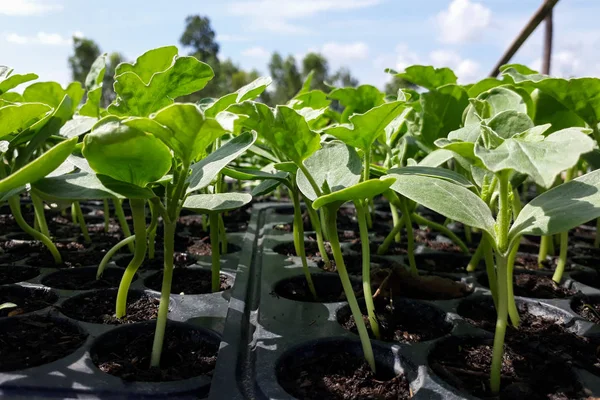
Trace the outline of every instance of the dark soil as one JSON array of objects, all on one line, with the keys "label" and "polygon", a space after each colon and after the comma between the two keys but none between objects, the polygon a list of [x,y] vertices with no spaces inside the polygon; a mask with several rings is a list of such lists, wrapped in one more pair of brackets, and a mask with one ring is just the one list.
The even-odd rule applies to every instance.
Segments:
[{"label": "dark soil", "polygon": [[[354,275],[362,275],[362,260],[360,257],[352,256],[345,256],[344,261],[346,268],[349,274]],[[332,258],[329,260],[330,262],[329,266],[326,266],[324,261],[320,258],[314,260],[319,268],[327,272],[337,272],[337,267],[334,259]],[[386,267],[390,267],[391,262],[383,258],[375,257],[371,257],[371,269]]]},{"label": "dark soil", "polygon": [[101,371],[121,378],[126,381],[159,382],[182,380],[202,375],[211,375],[216,363],[218,348],[218,343],[212,337],[208,341],[201,331],[188,329],[173,325],[167,325],[161,359],[160,368],[150,368],[150,358],[154,335],[154,324],[142,326],[131,325],[125,329],[111,332],[110,341],[106,337],[92,348],[91,355],[93,361]]},{"label": "dark soil", "polygon": [[[403,255],[407,254],[407,242],[403,239],[400,243],[392,242],[388,248],[384,255],[388,256],[391,255]],[[370,242],[370,254],[378,254],[377,252],[379,248],[383,241],[379,240]],[[362,254],[362,246],[360,240],[355,240],[350,247],[351,250],[357,252],[359,256]]]},{"label": "dark soil", "polygon": [[363,359],[345,352],[336,352],[328,353],[301,360],[295,359],[288,363],[282,363],[277,370],[279,384],[290,394],[300,400],[363,400],[367,399],[388,400],[406,400],[412,397],[408,382],[404,375],[395,376],[393,372],[380,367],[375,375]]},{"label": "dark soil", "polygon": [[0,265],[0,285],[10,284],[29,280],[34,278],[38,276],[41,271],[37,268],[14,265]]},{"label": "dark soil", "polygon": [[418,269],[432,272],[449,273],[466,273],[466,269],[471,257],[459,255],[450,255],[428,254],[424,253],[415,255],[416,264]]},{"label": "dark soil", "polygon": [[582,317],[591,322],[596,324],[600,324],[600,300],[597,298],[590,298],[586,296],[581,296],[574,299],[571,304],[571,308],[578,314]]},{"label": "dark soil", "polygon": [[[276,245],[273,249],[273,251],[279,254],[290,256],[297,256],[296,252],[295,247],[293,242],[286,242]],[[313,240],[305,240],[305,253],[307,258],[312,259],[317,258],[321,258],[321,254],[319,251],[317,242]],[[329,242],[324,242],[325,248],[327,252],[330,259],[334,259],[331,251],[331,247]]]},{"label": "dark soil", "polygon": [[[345,301],[346,299],[340,279],[336,274],[311,274],[317,295],[316,300],[308,287],[307,281],[304,275],[300,275],[295,277],[284,279],[278,282],[271,293],[274,297],[281,297],[292,300],[306,302],[312,302],[329,303]],[[362,291],[362,286],[360,282],[352,280],[354,291],[358,296]]]},{"label": "dark soil", "polygon": [[[201,238],[190,238],[190,244],[187,248],[187,252],[191,255],[196,256],[212,256],[212,250],[209,237]],[[227,250],[227,254],[238,252],[242,249],[240,247],[232,243],[228,243]]]},{"label": "dark soil", "polygon": [[97,269],[93,267],[87,268],[77,268],[58,271],[49,275],[42,280],[42,284],[56,289],[71,290],[83,290],[98,289],[118,287],[123,274],[123,270],[118,268],[106,268],[101,278],[96,280],[96,275]]},{"label": "dark soil", "polygon": [[[163,254],[162,253],[158,254],[155,254],[155,258],[151,259],[146,258],[140,268],[142,269],[155,270],[162,270],[164,267],[164,261]],[[174,266],[179,267],[183,267],[191,265],[195,263],[195,261],[193,258],[189,257],[187,253],[174,252]],[[115,262],[119,267],[126,268],[129,263],[134,256],[130,255],[129,256],[125,256],[115,261]]]},{"label": "dark soil", "polygon": [[237,232],[246,230],[251,217],[251,204],[238,209],[227,212],[223,214],[223,222],[227,232]]},{"label": "dark soil", "polygon": [[[533,271],[546,270],[550,270],[555,271],[558,259],[557,257],[551,257],[549,260],[547,259],[542,262],[542,268],[539,267],[538,262],[538,256],[534,254],[518,254],[515,260],[514,266],[518,269],[524,269]],[[565,266],[565,270],[571,270],[571,263],[567,262]]]},{"label": "dark soil", "polygon": [[78,268],[84,266],[97,266],[101,261],[105,255],[103,252],[86,249],[79,242],[71,242],[66,244],[56,243],[63,260],[63,264],[55,264],[54,260],[50,253],[44,248],[43,251],[38,254],[27,260],[27,264],[34,267],[45,268]]},{"label": "dark soil", "polygon": [[[173,271],[173,276],[171,292],[175,294],[183,293],[187,295],[196,294],[207,294],[212,292],[211,287],[211,271],[197,268],[175,268]],[[162,286],[163,271],[160,271],[147,278],[144,282],[145,286],[156,291],[160,291]],[[230,278],[222,274],[220,276],[220,287],[219,291],[228,290],[231,286]]]},{"label": "dark soil", "polygon": [[67,321],[34,316],[22,318],[13,318],[3,322],[0,331],[0,371],[13,371],[46,364],[64,357],[72,353],[85,342],[87,335],[83,333],[74,325]]},{"label": "dark soil", "polygon": [[62,313],[71,318],[81,321],[102,324],[110,324],[114,325],[138,322],[156,319],[158,314],[159,302],[158,298],[151,297],[140,291],[129,291],[127,301],[126,316],[120,319],[115,316],[115,305],[118,291],[114,290],[107,291],[103,290],[84,294],[71,298],[64,302],[60,309]]},{"label": "dark soil", "polygon": [[181,216],[178,221],[178,232],[186,228],[191,236],[202,237],[208,236],[209,232],[203,229],[202,219],[207,217],[206,216],[196,215],[188,215],[184,216]]},{"label": "dark soil", "polygon": [[[500,399],[513,400],[566,400],[586,397],[583,392],[581,387],[570,367],[561,360],[525,347],[516,349],[506,344],[502,367]],[[489,388],[489,378],[492,356],[492,344],[475,339],[470,341],[450,340],[440,343],[429,356],[430,365],[434,372],[452,385],[475,396],[485,398],[492,397]]]},{"label": "dark soil", "polygon": [[32,288],[17,286],[5,286],[0,288],[0,304],[7,303],[13,303],[17,305],[17,307],[7,308],[0,310],[0,317],[14,316],[42,309],[55,303],[58,298],[56,294],[49,290],[41,288]]},{"label": "dark soil", "polygon": [[[444,313],[433,306],[423,303],[398,298],[393,300],[375,299],[375,313],[379,324],[380,334],[380,340],[389,342],[410,343],[416,343],[431,340],[443,336],[451,331],[452,327],[451,323],[446,322]],[[338,312],[338,322],[346,329],[358,334],[355,321],[348,305]],[[360,303],[363,314],[363,318],[372,339],[376,339],[371,328],[364,301]]]},{"label": "dark soil", "polygon": [[597,272],[585,271],[578,271],[571,274],[570,277],[576,281],[597,289],[600,289],[600,276]]},{"label": "dark soil", "polygon": [[[514,295],[524,297],[545,299],[566,298],[575,294],[575,291],[563,287],[555,283],[550,276],[527,273],[515,273],[514,278]],[[484,287],[489,287],[487,275],[482,275],[478,280]]]},{"label": "dark soil", "polygon": [[600,266],[599,259],[598,257],[584,256],[575,256],[569,259],[572,263],[592,268],[598,269]]},{"label": "dark soil", "polygon": [[588,246],[579,246],[574,248],[573,247],[573,252],[580,256],[597,257],[595,258],[600,257],[600,249],[594,247]]}]

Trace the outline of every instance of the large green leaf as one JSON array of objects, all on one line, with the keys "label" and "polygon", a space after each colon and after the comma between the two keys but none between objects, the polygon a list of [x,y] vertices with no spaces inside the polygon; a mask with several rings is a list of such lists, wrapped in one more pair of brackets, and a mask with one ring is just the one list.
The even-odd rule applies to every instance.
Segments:
[{"label": "large green leaf", "polygon": [[404,72],[396,74],[395,76],[402,79],[427,89],[434,90],[442,86],[449,84],[456,84],[457,78],[453,71],[448,68],[435,68],[431,66],[414,65],[406,68]]},{"label": "large green leaf", "polygon": [[[323,194],[338,191],[352,186],[358,183],[361,178],[362,162],[355,149],[338,140],[327,143],[304,162],[306,168]],[[297,184],[299,189],[307,198],[314,201],[318,196],[302,171],[298,171],[296,178]]]},{"label": "large green leaf", "polygon": [[[263,122],[268,122],[269,118],[261,119],[260,128],[263,131],[256,131],[261,135],[273,146],[291,160],[299,164],[309,157],[320,148],[320,135],[311,130],[304,117],[295,110],[287,106],[277,106],[275,113],[275,117],[271,127],[265,126]],[[268,115],[264,107],[257,104],[256,106],[259,111],[261,117]]]},{"label": "large green leaf", "polygon": [[142,187],[161,178],[171,169],[172,157],[168,147],[159,139],[154,136],[111,119],[109,122],[100,121],[97,127],[85,136],[82,153],[96,173],[109,176],[115,179]]},{"label": "large green leaf", "polygon": [[131,118],[123,121],[123,124],[151,133],[159,138],[183,160],[188,163],[205,155],[207,147],[226,132],[220,124],[213,118],[206,118],[200,109],[195,104],[187,103],[177,103],[166,107],[149,118]]},{"label": "large green leaf", "polygon": [[165,46],[149,50],[138,57],[134,63],[121,63],[116,67],[115,74],[117,76],[127,72],[131,72],[135,74],[147,85],[150,81],[155,73],[165,71],[171,67],[178,54],[178,48],[175,46]]},{"label": "large green leaf", "polygon": [[371,85],[361,85],[355,88],[351,87],[339,88],[332,90],[329,94],[329,98],[337,101],[348,110],[344,112],[347,118],[353,113],[363,114],[373,108],[384,104],[385,94],[375,87]]},{"label": "large green leaf", "polygon": [[82,135],[89,132],[98,121],[97,118],[83,116],[79,117],[75,116],[73,119],[69,120],[61,127],[59,131],[59,135],[64,137],[69,138]]},{"label": "large green leaf", "polygon": [[14,104],[0,107],[0,139],[14,133],[18,133],[26,129],[27,129],[35,123],[50,115],[53,111],[51,107],[45,104],[39,103],[23,103],[19,104]]},{"label": "large green leaf", "polygon": [[221,213],[237,209],[247,204],[252,200],[252,195],[245,193],[218,193],[216,194],[200,194],[188,196],[185,200],[183,207],[189,209],[193,210],[201,214],[216,213]]},{"label": "large green leaf", "polygon": [[579,117],[576,113],[569,109],[553,97],[537,89],[532,92],[532,98],[535,105],[535,116],[534,121],[536,125],[551,124],[551,128],[548,133],[571,127],[585,127],[585,121]]},{"label": "large green leaf", "polygon": [[[490,115],[483,118],[487,118],[492,117],[504,111],[511,110],[526,114],[528,113],[527,104],[521,95],[514,90],[504,86],[499,87],[495,87],[478,95],[477,100],[485,102],[489,105]],[[479,124],[480,120],[476,112],[476,107],[472,104],[467,108],[464,125],[475,124]]]},{"label": "large green leaf", "polygon": [[415,166],[410,166],[399,168],[390,169],[387,174],[391,176],[400,175],[416,175],[427,176],[446,180],[455,184],[465,187],[470,188],[474,186],[472,182],[471,182],[462,175],[456,172],[443,168],[429,167],[427,166],[417,165]]},{"label": "large green leaf", "polygon": [[567,231],[586,222],[600,217],[600,170],[596,170],[571,181],[560,185],[542,194],[524,206],[518,217],[511,228],[509,235],[509,240],[513,240],[522,235],[551,235]]},{"label": "large green leaf", "polygon": [[87,92],[87,97],[86,101],[80,109],[79,112],[80,115],[98,118],[100,117],[100,113],[103,81],[106,69],[106,53],[99,56],[94,62],[86,78],[85,85]]},{"label": "large green leaf", "polygon": [[[170,65],[167,69],[160,69],[166,64],[166,60],[157,56],[149,57],[149,61],[140,64],[136,63],[133,67],[121,68],[115,79],[114,88],[118,98],[108,108],[109,113],[122,116],[139,116],[144,117],[173,103],[175,98],[193,93],[202,89],[213,78],[214,74],[210,66],[192,57],[177,57],[171,60]],[[144,80],[150,76],[149,81]]]},{"label": "large green leaf", "polygon": [[231,105],[237,103],[241,103],[248,100],[252,100],[261,95],[271,83],[272,79],[269,77],[261,77],[235,91],[235,93],[231,93],[220,98],[208,106],[204,111],[205,115],[209,117],[215,117],[219,112],[224,111]]},{"label": "large green leaf", "polygon": [[221,170],[252,146],[258,136],[253,130],[252,132],[247,132],[231,140],[198,162],[191,166],[191,172],[187,180],[189,183],[187,190],[188,193],[199,190],[208,186]]},{"label": "large green leaf", "polygon": [[25,89],[23,93],[23,97],[26,102],[38,102],[46,104],[54,108],[58,108],[65,95],[69,96],[71,100],[72,113],[74,113],[84,95],[85,91],[79,82],[73,82],[64,90],[61,85],[55,82],[38,82],[32,84]]},{"label": "large green leaf", "polygon": [[388,190],[395,180],[395,178],[388,178],[386,179],[371,179],[337,191],[332,193],[323,195],[314,200],[313,204],[313,208],[317,209],[330,204],[337,204],[339,205],[349,201],[361,200],[367,198],[372,198]]},{"label": "large green leaf", "polygon": [[444,179],[421,175],[395,175],[386,176],[381,178],[395,177],[396,181],[392,184],[391,189],[423,206],[441,214],[448,218],[462,223],[469,226],[481,229],[487,232],[494,238],[495,234],[495,222],[489,207],[481,198],[465,187],[453,183]]},{"label": "large green leaf", "polygon": [[25,74],[12,74],[13,69],[5,66],[0,66],[0,95],[5,93],[21,84],[39,78],[36,74],[31,73]]},{"label": "large green leaf", "polygon": [[364,150],[370,149],[377,138],[385,132],[385,128],[397,117],[404,111],[405,107],[404,102],[397,101],[383,104],[372,109],[363,114],[355,114],[350,117],[350,124],[334,125],[325,129],[324,132],[333,136],[341,140],[348,145]]},{"label": "large green leaf", "polygon": [[331,102],[328,98],[327,94],[320,90],[311,90],[313,91],[306,92],[296,96],[287,104],[297,110],[306,109],[304,108],[315,109],[321,109],[329,107]]},{"label": "large green leaf", "polygon": [[35,182],[43,178],[60,166],[63,162],[71,153],[74,149],[77,143],[77,138],[73,138],[62,142],[58,144],[33,161],[23,167],[0,181],[0,192],[8,192],[21,186]]},{"label": "large green leaf", "polygon": [[421,160],[418,164],[419,166],[434,167],[438,167],[442,165],[448,161],[453,158],[455,153],[449,150],[443,149],[437,149],[430,153]]},{"label": "large green leaf", "polygon": [[483,163],[488,170],[496,173],[505,170],[513,170],[529,176],[538,184],[544,187],[550,187],[559,173],[575,165],[578,161],[581,155],[590,151],[594,148],[594,141],[585,134],[581,128],[569,128],[553,133],[545,138],[541,135],[518,137],[505,140],[501,145],[494,149],[487,149],[479,145],[475,145],[475,154]]},{"label": "large green leaf", "polygon": [[69,174],[59,176],[46,178],[38,181],[32,185],[33,190],[47,200],[56,201],[64,200],[71,201],[76,201],[93,200],[114,198],[145,199],[155,197],[154,193],[148,188],[144,188],[121,181],[118,181],[107,176],[84,172]]}]

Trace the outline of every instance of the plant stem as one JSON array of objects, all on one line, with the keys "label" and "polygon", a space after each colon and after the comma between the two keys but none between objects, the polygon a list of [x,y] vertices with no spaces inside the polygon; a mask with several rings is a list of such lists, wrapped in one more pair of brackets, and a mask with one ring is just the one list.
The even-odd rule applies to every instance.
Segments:
[{"label": "plant stem", "polygon": [[52,241],[45,235],[29,226],[23,217],[21,211],[20,198],[17,194],[16,196],[12,196],[8,199],[8,203],[14,218],[17,223],[22,230],[27,234],[31,236],[35,239],[43,243],[51,253],[56,264],[62,264],[62,258],[58,250]]},{"label": "plant stem", "polygon": [[71,206],[71,216],[73,224],[77,224],[78,223],[77,218],[77,214],[74,205],[74,203],[72,203]]},{"label": "plant stem", "polygon": [[307,285],[314,299],[318,299],[317,294],[308,266],[305,252],[303,223],[302,218],[301,207],[298,195],[298,190],[295,188],[289,190],[289,194],[293,201],[294,213],[293,230],[295,250],[301,261],[303,270],[307,281]]},{"label": "plant stem", "polygon": [[[391,215],[392,213],[392,218],[393,226],[396,227],[400,221],[400,216],[399,216],[397,207],[393,204],[389,202],[390,209]],[[400,243],[401,241],[401,236],[400,231],[399,231],[395,234],[394,239],[396,243]]]},{"label": "plant stem", "polygon": [[116,310],[116,317],[121,318],[126,315],[127,299],[128,292],[132,281],[138,269],[144,260],[147,248],[146,222],[145,217],[145,200],[141,199],[130,199],[130,205],[132,213],[135,236],[135,248],[134,255],[127,267],[124,273],[120,283],[117,295]]},{"label": "plant stem", "polygon": [[539,268],[543,268],[543,262],[546,261],[547,256],[548,252],[549,242],[551,241],[551,237],[549,236],[542,236],[540,240],[540,247],[538,255],[538,266]]},{"label": "plant stem", "polygon": [[217,222],[219,237],[220,237],[221,253],[226,254],[228,250],[228,241],[225,228],[222,214],[218,214]]},{"label": "plant stem", "polygon": [[394,240],[396,236],[400,235],[400,233],[405,224],[406,219],[403,213],[397,224],[395,224],[393,228],[387,236],[379,247],[377,251],[377,255],[382,255],[386,254],[390,246]]},{"label": "plant stem", "polygon": [[211,250],[212,255],[211,258],[212,262],[211,271],[211,284],[212,292],[218,292],[220,288],[220,263],[219,240],[220,236],[219,233],[220,229],[219,224],[219,213],[209,213],[210,234]]},{"label": "plant stem", "polygon": [[594,247],[596,248],[600,248],[600,219],[599,217],[596,221],[596,234],[594,242]]},{"label": "plant stem", "polygon": [[156,233],[158,222],[158,213],[154,204],[152,201],[149,201],[149,205],[151,216],[151,222],[149,227],[147,231],[148,241],[148,259],[154,259],[155,255],[155,243]]},{"label": "plant stem", "polygon": [[86,243],[90,243],[92,242],[90,237],[89,234],[85,220],[81,209],[80,205],[81,204],[77,201],[73,203],[73,207],[74,207],[80,227],[83,236]]},{"label": "plant stem", "polygon": [[497,277],[495,266],[494,255],[493,250],[488,238],[484,236],[484,247],[483,251],[486,268],[486,273],[488,277],[488,281],[492,297],[494,301],[495,307],[497,309],[498,300],[498,296]]},{"label": "plant stem", "polygon": [[465,239],[468,244],[472,244],[472,234],[471,227],[466,225],[464,227]]},{"label": "plant stem", "polygon": [[163,345],[169,307],[171,289],[173,273],[174,239],[176,226],[176,222],[167,221],[164,225],[164,264],[163,279],[161,289],[161,296],[152,350],[151,359],[151,367],[159,367]]},{"label": "plant stem", "polygon": [[507,325],[508,308],[507,295],[507,276],[506,257],[497,253],[496,257],[498,276],[498,293],[497,320],[494,338],[492,362],[491,368],[490,387],[493,395],[498,395],[500,388],[501,373],[504,349],[504,342]]},{"label": "plant stem", "polygon": [[562,232],[560,235],[561,240],[560,247],[560,251],[557,266],[552,279],[557,283],[560,283],[565,269],[567,259],[568,243],[568,232]]},{"label": "plant stem", "polygon": [[[119,223],[123,232],[124,237],[126,238],[131,236],[131,232],[127,223],[120,199],[113,198],[113,203],[115,210],[115,214],[117,217]],[[131,253],[134,253],[134,248],[133,243],[128,243],[128,247]]]},{"label": "plant stem", "polygon": [[373,372],[377,371],[372,347],[368,333],[363,318],[362,313],[359,307],[344,261],[339,242],[337,228],[337,208],[332,207],[325,210],[326,218],[325,216],[326,230],[329,236],[331,246],[338,273],[350,308],[353,315],[361,343],[365,359],[370,366]]},{"label": "plant stem", "polygon": [[510,318],[511,322],[514,327],[518,327],[520,324],[520,318],[518,310],[515,300],[514,295],[513,277],[514,265],[515,259],[519,248],[519,244],[520,238],[517,238],[516,243],[511,250],[508,257],[507,262],[507,286],[508,314]]},{"label": "plant stem", "polygon": [[357,211],[357,215],[362,252],[362,277],[364,298],[371,329],[377,339],[381,338],[378,321],[375,314],[375,307],[373,301],[371,286],[370,255],[370,245],[366,220],[366,213],[364,205],[362,205],[360,200],[355,202],[355,206]]},{"label": "plant stem", "polygon": [[103,199],[103,207],[104,213],[103,211],[104,223],[104,229],[105,233],[108,233],[110,228],[110,213],[109,204],[107,199]]},{"label": "plant stem", "polygon": [[99,279],[103,273],[104,270],[116,252],[126,245],[130,243],[134,243],[135,239],[135,236],[131,236],[124,239],[119,242],[112,247],[105,255],[101,261],[98,268],[96,278]]},{"label": "plant stem", "polygon": [[511,206],[509,203],[509,189],[508,174],[506,170],[499,173],[499,210],[497,220],[498,230],[498,248],[502,254],[506,254],[508,247],[508,234],[511,217]]},{"label": "plant stem", "polygon": [[421,216],[413,212],[410,218],[418,224],[427,226],[433,230],[437,231],[448,237],[450,239],[457,245],[459,246],[461,250],[466,254],[470,254],[469,248],[466,245],[457,235],[444,225],[435,222]]},{"label": "plant stem", "polygon": [[471,258],[467,266],[466,271],[469,272],[474,272],[479,264],[483,256],[484,250],[484,240],[482,240],[479,244],[475,252]]},{"label": "plant stem", "polygon": [[412,223],[409,209],[407,204],[408,200],[402,196],[400,199],[402,210],[401,208],[405,223],[405,228],[407,236],[407,252],[411,274],[414,276],[418,276],[418,272],[414,252],[415,248],[414,241],[414,236],[412,227]]},{"label": "plant stem", "polygon": [[306,205],[307,212],[312,226],[315,231],[317,242],[318,248],[322,258],[325,264],[325,269],[330,269],[331,265],[325,246],[324,242],[322,226],[321,222],[317,213],[312,206],[312,202],[310,200],[303,196],[304,202]]},{"label": "plant stem", "polygon": [[46,236],[50,238],[50,234],[48,228],[47,221],[45,217],[44,208],[44,204],[42,200],[38,195],[31,191],[30,194],[34,208],[35,218],[39,227],[39,231]]}]

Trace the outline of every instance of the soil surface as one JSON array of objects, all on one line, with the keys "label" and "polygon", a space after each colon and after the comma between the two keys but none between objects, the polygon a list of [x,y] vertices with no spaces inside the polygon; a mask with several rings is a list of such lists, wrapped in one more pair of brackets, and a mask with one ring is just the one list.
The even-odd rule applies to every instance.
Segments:
[{"label": "soil surface", "polygon": [[[293,242],[285,242],[274,246],[273,251],[279,254],[287,256],[297,256],[294,244]],[[317,242],[312,240],[304,240],[306,258],[310,259],[321,258],[321,254],[319,251]],[[333,260],[333,255],[331,251],[331,246],[329,242],[325,241],[324,244],[330,260]]]},{"label": "soil surface", "polygon": [[300,360],[282,364],[277,371],[279,383],[285,390],[296,398],[302,400],[362,400],[366,399],[389,400],[403,400],[412,398],[407,379],[404,375],[393,376],[394,374],[380,367],[377,374],[373,374],[367,363],[362,359],[344,352],[319,355],[309,359]]},{"label": "soil surface", "polygon": [[13,371],[41,365],[60,359],[70,354],[80,347],[85,342],[87,335],[79,331],[77,327],[67,321],[52,319],[36,316],[30,316],[23,318],[15,318],[1,323],[0,334],[0,371]]},{"label": "soil surface", "polygon": [[77,242],[70,242],[69,245],[73,245],[72,247],[60,246],[60,243],[55,243],[61,254],[63,262],[62,264],[56,264],[52,256],[45,248],[40,253],[38,249],[38,254],[27,260],[27,265],[42,268],[78,268],[84,266],[97,266],[102,260],[105,254],[103,251],[93,250],[83,248],[83,245]]},{"label": "soil surface", "polygon": [[115,306],[117,295],[117,290],[105,291],[107,290],[87,293],[71,298],[64,302],[60,308],[61,312],[67,316],[80,321],[102,324],[110,324],[114,325],[138,322],[155,319],[158,314],[159,302],[158,298],[151,297],[142,292],[130,290],[127,297],[127,301],[126,316],[122,318],[117,318],[115,312]]},{"label": "soil surface", "polygon": [[[155,258],[151,259],[145,258],[140,268],[143,270],[145,269],[152,270],[162,270],[164,267],[164,258],[162,253],[158,254],[155,254]],[[186,253],[174,252],[174,266],[179,267],[183,267],[191,265],[197,261],[192,258]],[[133,255],[128,255],[130,256],[125,256],[115,261],[115,262],[119,267],[126,268],[133,257]]]},{"label": "soil surface", "polygon": [[[501,392],[499,398],[509,400],[564,400],[582,398],[586,397],[574,374],[564,361],[554,358],[526,347],[515,349],[510,345],[505,347],[501,376]],[[489,387],[489,378],[492,356],[492,344],[474,340],[465,342],[457,340],[449,340],[439,344],[429,356],[430,365],[434,372],[452,385],[475,396],[485,398],[492,397]]]},{"label": "soil surface", "polygon": [[42,309],[55,303],[58,298],[56,294],[49,290],[41,288],[30,288],[18,286],[7,286],[3,287],[0,287],[0,304],[7,303],[11,303],[16,304],[16,307],[6,308],[0,310],[0,317],[13,316],[19,315]]},{"label": "soil surface", "polygon": [[103,273],[100,279],[96,279],[96,275],[97,269],[93,267],[88,268],[78,268],[62,270],[51,274],[47,276],[42,280],[42,284],[56,289],[71,290],[83,290],[98,289],[118,287],[124,271],[118,268],[106,268]]},{"label": "soil surface", "polygon": [[[430,340],[440,337],[450,332],[453,324],[446,322],[444,313],[432,306],[424,303],[399,299],[391,300],[378,299],[375,303],[375,314],[379,324],[380,340],[389,342],[414,343]],[[347,330],[358,333],[355,322],[348,305],[338,312],[338,322]],[[363,317],[371,338],[375,339],[363,300],[360,305]]]},{"label": "soil surface", "polygon": [[[514,295],[517,296],[543,299],[566,298],[575,294],[575,291],[566,288],[555,283],[550,276],[525,273],[515,273],[514,278]],[[489,287],[487,275],[482,275],[478,280],[484,287]]]},{"label": "soil surface", "polygon": [[[212,249],[209,237],[199,238],[194,238],[190,237],[190,243],[186,250],[190,255],[197,256],[212,256]],[[234,253],[240,251],[241,249],[240,247],[232,243],[228,243],[227,250],[227,254]]]},{"label": "soil surface", "polygon": [[586,296],[582,296],[574,299],[571,305],[572,309],[578,314],[587,320],[591,322],[596,324],[600,324],[600,300],[597,298],[590,298]]},{"label": "soil surface", "polygon": [[6,265],[0,265],[0,285],[10,284],[29,280],[34,278],[39,275],[40,271],[38,268],[28,267],[24,266]]},{"label": "soil surface", "polygon": [[[525,253],[523,254],[518,254],[515,260],[514,267],[517,269],[524,269],[533,271],[546,270],[550,270],[554,271],[556,269],[557,261],[558,261],[557,257],[552,257],[543,261],[542,264],[542,268],[539,267],[538,262],[538,256],[534,254],[529,254]],[[570,270],[572,266],[570,262],[566,261],[565,270]]]},{"label": "soil surface", "polygon": [[210,375],[214,369],[217,357],[218,345],[212,341],[207,341],[200,331],[186,329],[174,326],[167,326],[161,359],[160,368],[150,368],[150,358],[154,335],[154,325],[147,325],[143,327],[132,325],[125,330],[115,331],[110,340],[105,340],[97,344],[92,350],[92,360],[103,372],[119,377],[126,381],[160,382],[180,380],[202,375]]},{"label": "soil surface", "polygon": [[429,254],[418,254],[414,256],[418,269],[432,272],[449,273],[467,273],[466,268],[471,258],[467,256],[453,256]]},{"label": "soil surface", "polygon": [[[340,279],[336,274],[311,274],[317,295],[316,299],[310,290],[306,279],[304,275],[294,277],[285,279],[277,283],[271,294],[276,297],[283,297],[292,300],[306,302],[313,302],[328,303],[345,301],[346,299]],[[353,279],[352,284],[357,297],[362,293],[362,283]]]},{"label": "soil surface", "polygon": [[[197,268],[174,268],[171,291],[174,294],[178,294],[183,293],[187,295],[196,294],[207,294],[212,292],[211,287],[211,271]],[[144,282],[145,286],[156,291],[160,291],[162,287],[163,271],[160,271],[147,278]],[[226,275],[220,274],[220,287],[219,291],[228,290],[231,286],[230,280]]]},{"label": "soil surface", "polygon": [[571,274],[571,278],[577,281],[593,288],[600,289],[600,275],[596,272],[580,271]]}]

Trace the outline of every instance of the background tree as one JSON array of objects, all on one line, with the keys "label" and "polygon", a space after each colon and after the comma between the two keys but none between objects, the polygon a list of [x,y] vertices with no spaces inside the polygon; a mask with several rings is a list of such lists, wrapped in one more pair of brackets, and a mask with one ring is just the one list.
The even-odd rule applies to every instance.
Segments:
[{"label": "background tree", "polygon": [[185,21],[186,27],[180,39],[182,45],[193,49],[193,54],[191,54],[203,62],[212,61],[216,59],[220,48],[219,44],[215,41],[216,37],[216,33],[211,27],[209,18],[197,15],[192,15],[187,17]]},{"label": "background tree", "polygon": [[387,83],[385,85],[384,91],[386,95],[393,96],[397,95],[399,89],[415,89],[417,86],[399,77],[393,76],[391,80]]},{"label": "background tree", "polygon": [[78,81],[84,84],[87,75],[93,63],[101,53],[99,46],[94,41],[90,39],[74,36],[73,39],[74,54],[67,59],[72,73],[72,78],[74,81]]},{"label": "background tree", "polygon": [[313,70],[313,77],[311,87],[311,89],[318,89],[327,92],[329,91],[329,87],[324,83],[327,82],[329,77],[329,67],[328,62],[325,57],[317,53],[308,53],[304,58],[302,62],[302,71],[304,78]]},{"label": "background tree", "polygon": [[341,67],[335,74],[331,76],[328,83],[332,84],[333,86],[340,87],[356,87],[359,83],[357,79],[351,75],[351,73],[349,69],[345,67]]}]

